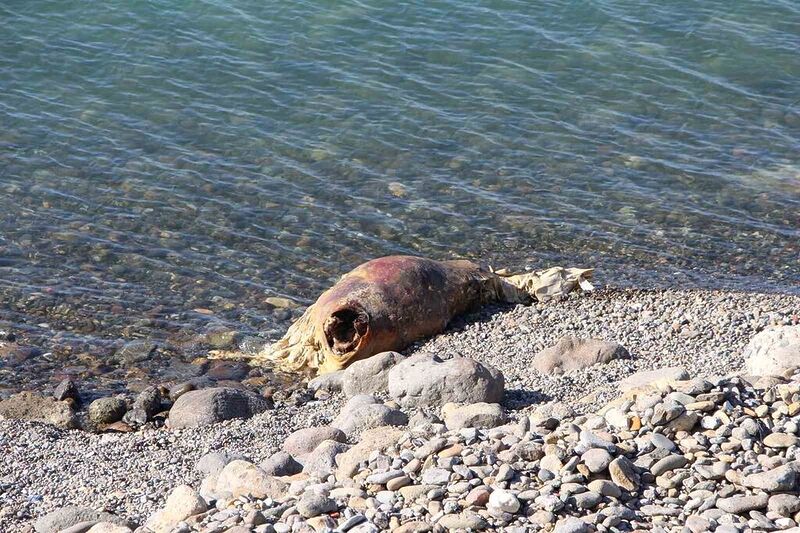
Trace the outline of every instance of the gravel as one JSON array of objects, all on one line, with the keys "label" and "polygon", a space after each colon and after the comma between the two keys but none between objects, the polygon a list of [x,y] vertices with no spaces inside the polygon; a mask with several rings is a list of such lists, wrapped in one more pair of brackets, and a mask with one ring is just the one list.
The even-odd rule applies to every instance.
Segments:
[{"label": "gravel", "polygon": [[[683,366],[692,375],[726,375],[743,368],[742,351],[752,336],[766,327],[800,321],[800,295],[740,293],[698,290],[624,290],[606,289],[590,294],[571,294],[565,302],[500,308],[488,308],[456,320],[448,331],[416,346],[414,351],[433,352],[441,357],[464,355],[492,365],[504,374],[507,407],[523,407],[552,400],[569,401],[584,400],[584,405],[573,405],[577,410],[586,412],[607,402],[617,390],[616,382],[637,371],[674,366]],[[564,336],[603,339],[618,342],[630,352],[631,357],[560,375],[545,375],[532,371],[534,358],[540,351],[554,345]]]},{"label": "gravel", "polygon": [[[432,352],[444,358],[461,354],[492,365],[505,374],[507,392],[504,403],[515,417],[533,410],[538,403],[554,400],[570,402],[577,412],[590,412],[614,397],[616,382],[636,371],[673,366],[684,366],[692,377],[730,374],[742,370],[742,349],[752,336],[768,325],[800,322],[800,296],[675,290],[604,290],[588,295],[572,295],[566,301],[544,305],[490,308],[457,320],[447,332],[411,348],[407,353]],[[234,420],[210,426],[172,431],[162,429],[120,434],[99,434],[62,430],[45,424],[0,420],[0,531],[22,531],[35,518],[66,505],[82,505],[119,514],[140,524],[162,506],[170,490],[183,483],[198,487],[202,476],[193,466],[206,452],[222,450],[230,454],[240,454],[257,463],[271,456],[294,429],[331,423],[345,400],[340,394],[327,399],[316,400],[300,406],[285,404],[246,421]],[[565,335],[598,338],[618,342],[630,352],[631,357],[553,377],[534,372],[532,361],[540,350],[553,345]]]}]

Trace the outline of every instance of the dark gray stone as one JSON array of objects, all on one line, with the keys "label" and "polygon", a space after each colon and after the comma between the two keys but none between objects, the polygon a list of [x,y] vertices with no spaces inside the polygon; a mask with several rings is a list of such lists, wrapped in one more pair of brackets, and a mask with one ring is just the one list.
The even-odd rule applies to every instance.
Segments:
[{"label": "dark gray stone", "polygon": [[202,426],[236,418],[249,418],[270,408],[270,403],[264,398],[254,393],[248,391],[224,387],[218,387],[188,392],[182,395],[175,403],[169,413],[169,426],[173,429]]},{"label": "dark gray stone", "polygon": [[93,401],[89,406],[88,413],[90,420],[96,424],[109,424],[121,420],[127,411],[127,407],[125,401],[116,397],[104,397]]}]

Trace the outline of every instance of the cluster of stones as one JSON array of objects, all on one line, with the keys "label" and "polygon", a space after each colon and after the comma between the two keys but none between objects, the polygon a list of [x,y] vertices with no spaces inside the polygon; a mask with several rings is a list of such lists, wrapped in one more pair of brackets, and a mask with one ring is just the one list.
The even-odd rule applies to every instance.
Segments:
[{"label": "cluster of stones", "polygon": [[[510,420],[500,404],[504,377],[495,370],[465,357],[443,361],[425,354],[402,360],[398,354],[386,353],[355,364],[342,373],[311,381],[313,391],[341,389],[351,398],[331,425],[298,430],[285,441],[281,450],[259,464],[223,453],[206,454],[196,466],[205,476],[200,487],[180,486],[173,491],[163,508],[137,531],[160,533],[251,533],[479,530],[582,532],[587,531],[800,531],[800,373],[786,368],[800,366],[800,343],[775,345],[784,352],[780,364],[762,368],[748,359],[749,375],[691,379],[681,367],[638,373],[620,383],[620,397],[592,415],[577,415],[570,405],[550,403]],[[751,349],[762,358],[776,352]]]},{"label": "cluster of stones", "polygon": [[[193,501],[214,503],[212,508],[190,516],[174,514],[173,496],[163,512],[174,519],[163,528],[160,515],[148,524],[156,532],[173,530],[213,532],[365,531],[423,531],[435,528],[528,530],[542,528],[558,531],[669,530],[709,531],[784,530],[796,527],[800,517],[800,448],[797,434],[800,417],[800,374],[787,378],[663,379],[656,389],[630,391],[595,416],[575,416],[565,404],[548,404],[529,416],[507,424],[503,413],[487,404],[445,405],[443,420],[420,420],[412,428],[381,427],[365,430],[356,446],[344,444],[345,435],[334,427],[304,429],[288,439],[282,451],[260,465],[218,454],[204,458],[203,468],[216,461],[198,494],[185,486],[175,490]],[[345,409],[366,401],[357,395]]]}]

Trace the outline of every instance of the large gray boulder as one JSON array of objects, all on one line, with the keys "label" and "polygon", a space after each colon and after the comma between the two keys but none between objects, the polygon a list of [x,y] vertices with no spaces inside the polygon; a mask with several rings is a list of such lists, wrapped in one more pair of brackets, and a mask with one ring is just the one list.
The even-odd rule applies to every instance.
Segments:
[{"label": "large gray boulder", "polygon": [[544,374],[560,374],[568,371],[582,369],[600,363],[606,363],[614,359],[628,357],[628,351],[621,345],[615,342],[591,338],[587,339],[565,336],[553,346],[546,348],[538,353],[534,360],[534,368]]},{"label": "large gray boulder", "polygon": [[405,406],[441,406],[450,402],[467,404],[483,402],[490,403],[500,403],[504,393],[504,377],[498,370],[467,357],[455,357],[444,361],[437,356],[428,354],[420,354],[402,361],[390,370],[388,387],[390,396]]},{"label": "large gray boulder", "polygon": [[0,418],[43,421],[61,428],[70,429],[76,426],[75,415],[72,408],[67,402],[57,401],[52,398],[40,396],[31,392],[20,392],[0,402]]},{"label": "large gray boulder", "polygon": [[178,398],[169,413],[169,426],[173,429],[202,426],[236,418],[249,418],[270,408],[270,404],[266,399],[254,393],[248,391],[224,387],[219,387],[187,392]]},{"label": "large gray boulder", "polygon": [[98,511],[91,508],[75,506],[68,506],[51,512],[35,521],[34,526],[34,530],[38,533],[57,533],[80,523],[91,523],[110,522],[122,526],[129,526],[127,521],[110,513]]},{"label": "large gray boulder", "polygon": [[404,358],[400,353],[390,351],[380,353],[365,359],[354,362],[343,371],[342,378],[342,390],[347,397],[359,394],[370,394],[387,390],[388,384],[388,375],[391,368]]},{"label": "large gray boulder", "polygon": [[781,326],[763,331],[754,336],[745,348],[744,354],[746,372],[751,375],[761,376],[782,375],[788,370],[800,367],[800,325],[793,326]]}]

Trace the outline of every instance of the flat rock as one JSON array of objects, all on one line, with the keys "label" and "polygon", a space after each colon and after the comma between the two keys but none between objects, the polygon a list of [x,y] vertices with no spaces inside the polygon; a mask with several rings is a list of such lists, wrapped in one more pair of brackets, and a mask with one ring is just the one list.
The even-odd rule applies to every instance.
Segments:
[{"label": "flat rock", "polygon": [[132,533],[132,531],[129,527],[115,524],[110,522],[100,522],[91,527],[86,533]]},{"label": "flat rock", "polygon": [[49,397],[45,397],[26,391],[13,395],[5,400],[0,401],[0,417],[11,419],[32,420],[45,422],[64,429],[70,429],[76,426],[75,415],[72,408],[68,403],[59,401]]},{"label": "flat rock", "polygon": [[765,330],[754,336],[745,348],[743,354],[745,362],[745,369],[748,374],[758,376],[776,376],[783,375],[786,371],[800,366],[800,325],[780,326]]},{"label": "flat rock", "polygon": [[440,406],[450,402],[467,404],[484,402],[489,403],[500,403],[504,393],[504,379],[502,374],[491,366],[485,365],[467,357],[455,357],[444,361],[437,356],[423,353],[406,359],[390,369],[388,387],[390,396],[402,405],[411,406]]},{"label": "flat rock", "polygon": [[593,530],[587,523],[575,517],[566,517],[559,520],[556,524],[553,533],[589,533]]},{"label": "flat rock", "polygon": [[236,418],[249,418],[270,408],[269,402],[264,398],[254,393],[248,391],[226,387],[219,387],[187,392],[178,398],[169,413],[169,426],[173,429],[202,426]]},{"label": "flat rock", "polygon": [[768,492],[785,492],[793,490],[797,484],[797,466],[794,464],[787,464],[764,472],[747,475],[741,478],[741,484],[746,487],[762,489]]},{"label": "flat rock", "polygon": [[768,503],[768,510],[785,517],[793,517],[800,509],[800,497],[794,494],[777,494],[770,497]]},{"label": "flat rock", "polygon": [[369,394],[386,391],[388,387],[388,380],[389,370],[404,358],[401,354],[391,351],[380,353],[362,360],[356,361],[351,364],[342,372],[342,391],[348,398],[357,394]]},{"label": "flat rock", "polygon": [[636,471],[636,467],[630,460],[623,456],[619,456],[609,464],[609,473],[613,482],[620,487],[631,492],[637,490],[639,485],[639,476]]},{"label": "flat rock", "polygon": [[764,445],[773,448],[787,448],[798,445],[800,442],[800,438],[792,434],[784,433],[771,433],[764,438],[763,441]]},{"label": "flat rock", "polygon": [[40,518],[34,522],[34,530],[38,533],[56,533],[80,523],[85,522],[95,523],[104,522],[108,522],[122,526],[128,526],[127,521],[112,514],[95,510],[90,508],[75,506],[68,506],[51,512]]},{"label": "flat rock", "polygon": [[498,403],[478,403],[461,406],[457,406],[447,412],[444,421],[447,428],[452,431],[464,428],[493,428],[506,423],[507,419],[506,415],[503,409]]},{"label": "flat rock", "polygon": [[465,511],[458,514],[448,514],[441,517],[437,523],[439,525],[449,530],[471,530],[473,531],[485,529],[488,525],[485,519],[477,513],[470,511]]},{"label": "flat rock", "polygon": [[625,391],[644,388],[656,388],[663,385],[689,379],[689,375],[684,367],[675,366],[637,372],[625,378],[619,382],[619,389],[624,392]]},{"label": "flat rock", "polygon": [[564,336],[555,345],[544,349],[537,354],[533,363],[535,370],[545,374],[560,374],[568,371],[582,369],[596,364],[605,363],[618,358],[624,358],[629,356],[627,351],[620,343],[591,338],[578,338],[570,336]]},{"label": "flat rock", "polygon": [[716,502],[716,507],[721,510],[733,514],[742,515],[750,511],[764,508],[768,505],[769,495],[762,493],[757,495],[740,495],[723,498],[719,498]]},{"label": "flat rock", "polygon": [[667,472],[686,466],[690,462],[685,456],[676,454],[671,454],[656,462],[650,469],[651,473],[655,476],[659,476]]}]

